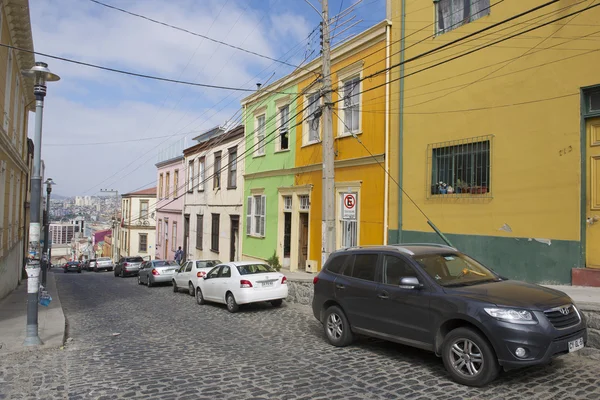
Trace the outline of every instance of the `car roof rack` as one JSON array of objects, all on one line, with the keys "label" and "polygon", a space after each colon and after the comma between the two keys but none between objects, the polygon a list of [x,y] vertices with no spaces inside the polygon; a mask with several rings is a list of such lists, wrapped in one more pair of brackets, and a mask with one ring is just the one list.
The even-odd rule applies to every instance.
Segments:
[{"label": "car roof rack", "polygon": [[426,246],[444,248],[451,249],[457,251],[459,251],[455,248],[444,244],[432,243],[401,243],[399,244],[394,244],[394,246],[402,247],[413,246]]}]

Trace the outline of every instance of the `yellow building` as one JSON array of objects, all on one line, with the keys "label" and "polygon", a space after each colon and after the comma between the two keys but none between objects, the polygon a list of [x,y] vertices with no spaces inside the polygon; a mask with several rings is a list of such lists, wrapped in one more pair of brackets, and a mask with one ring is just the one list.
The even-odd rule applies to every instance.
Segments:
[{"label": "yellow building", "polygon": [[[449,239],[455,246],[509,277],[536,282],[561,282],[588,283],[593,279],[584,273],[600,266],[600,212],[600,88],[598,36],[599,7],[586,10],[590,2],[556,2],[529,13],[545,1],[449,0],[421,1],[388,0],[388,19],[393,21],[390,82],[390,172],[416,204],[412,202],[390,181],[389,242],[411,242],[440,241],[427,223],[424,213]],[[524,12],[509,22],[505,20]]]},{"label": "yellow building", "polygon": [[[386,84],[388,73],[383,73],[370,77],[374,73],[385,69],[388,61],[390,26],[389,21],[384,21],[331,50],[331,65],[334,109],[333,126],[335,162],[336,248],[385,243],[387,237],[386,212],[387,181],[385,175],[386,159],[385,155],[388,136],[386,105],[388,90]],[[300,263],[304,260],[309,268],[317,271],[321,266],[322,172],[322,148],[321,143],[322,129],[318,111],[319,85],[314,85],[315,76],[307,74],[298,84],[298,91],[303,94],[299,99],[299,109],[306,109],[296,117],[297,128],[296,132],[295,185],[293,189],[300,199],[297,211],[299,221]],[[320,72],[321,65],[318,61],[309,66]]]}]

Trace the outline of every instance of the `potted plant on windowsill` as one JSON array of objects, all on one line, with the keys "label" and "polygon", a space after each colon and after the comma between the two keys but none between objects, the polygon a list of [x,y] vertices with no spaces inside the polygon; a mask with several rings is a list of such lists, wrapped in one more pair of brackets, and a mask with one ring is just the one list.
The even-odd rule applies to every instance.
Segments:
[{"label": "potted plant on windowsill", "polygon": [[469,186],[466,182],[461,180],[462,179],[458,179],[457,182],[456,189],[456,193],[469,193]]}]

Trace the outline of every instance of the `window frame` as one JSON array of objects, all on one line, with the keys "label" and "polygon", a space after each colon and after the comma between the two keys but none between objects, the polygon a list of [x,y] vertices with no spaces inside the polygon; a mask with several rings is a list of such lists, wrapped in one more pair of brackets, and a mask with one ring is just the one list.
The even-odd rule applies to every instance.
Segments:
[{"label": "window frame", "polygon": [[[339,93],[338,96],[338,106],[337,108],[340,118],[336,121],[337,125],[337,137],[344,137],[361,134],[362,132],[362,109],[363,71],[363,61],[360,61],[344,68],[337,73]],[[346,131],[346,126],[345,122],[346,116],[346,109],[349,107],[345,107],[343,99],[345,83],[358,78],[357,93],[358,100],[356,105],[357,109],[358,126],[357,129]]]},{"label": "window frame", "polygon": [[[491,14],[491,2],[490,0],[463,0],[463,16],[458,20],[461,22],[450,25],[448,28],[440,28],[440,21],[444,22],[442,17],[440,20],[441,3],[448,2],[450,7],[450,15],[453,15],[457,12],[452,12],[453,6],[452,7],[453,0],[434,0],[434,17],[435,15],[434,32],[435,36],[438,36],[456,29],[471,22],[475,21]],[[474,15],[471,10],[474,2],[481,2],[479,1],[489,3],[487,5],[483,4],[484,7]],[[464,5],[467,1],[469,2],[468,16],[465,15],[465,10]],[[450,17],[450,22],[453,20]]]},{"label": "window frame", "polygon": [[[149,219],[149,201],[147,200],[140,200],[140,204],[139,219],[142,220]],[[144,205],[146,205],[145,216],[144,218]]]},{"label": "window frame", "polygon": [[196,214],[196,249],[201,250],[203,250],[203,241],[204,215],[202,214]]},{"label": "window frame", "polygon": [[[211,213],[211,244],[210,249],[212,252],[219,253],[219,249],[220,227],[220,214],[215,213]],[[214,231],[216,226],[216,232]]]},{"label": "window frame", "polygon": [[187,185],[188,187],[188,193],[192,193],[194,188],[194,175],[193,177],[194,171],[194,159],[192,159],[188,161],[187,175],[188,177]]},{"label": "window frame", "polygon": [[173,189],[174,198],[177,198],[178,196],[178,192],[179,174],[179,169],[175,169],[173,178],[174,180],[173,187],[174,191]]},{"label": "window frame", "polygon": [[213,175],[213,189],[217,189],[217,190],[221,188],[221,180],[222,158],[222,151],[218,151],[214,153],[214,159],[213,166],[214,170]]},{"label": "window frame", "polygon": [[171,223],[172,228],[172,232],[171,241],[172,245],[171,249],[172,251],[176,251],[177,249],[177,221],[173,221],[172,225]]},{"label": "window frame", "polygon": [[[285,101],[280,101],[276,103],[277,123],[277,141],[276,152],[283,152],[290,151],[290,130],[290,123],[291,105],[288,98],[286,98]],[[283,149],[282,142],[282,134],[284,131],[287,136],[287,147]],[[287,108],[287,120],[284,127],[282,117],[282,110]]]},{"label": "window frame", "polygon": [[[247,197],[246,206],[246,236],[249,236],[259,238],[264,238],[266,234],[266,196],[262,193],[254,193]],[[257,215],[256,210],[257,205],[255,200],[260,199],[261,205],[261,211]],[[257,224],[257,218],[261,222]]]},{"label": "window frame", "polygon": [[309,117],[312,115],[310,111],[309,105],[311,104],[311,98],[314,96],[319,96],[319,99],[316,103],[318,108],[314,111],[314,115],[315,114],[319,114],[319,109],[323,102],[323,99],[320,92],[314,92],[308,93],[304,96],[304,118],[303,127],[302,142],[302,146],[307,146],[319,143],[321,143],[322,139],[322,131],[321,114],[318,118],[319,122],[318,133],[317,131],[318,138],[314,140],[311,140],[311,132],[310,128],[311,121]]},{"label": "window frame", "polygon": [[[266,108],[260,111],[255,113],[254,120],[254,146],[253,157],[258,157],[266,155],[266,142],[265,144],[266,136],[266,126],[267,122],[266,113]],[[261,118],[265,121],[261,127],[259,121]],[[262,146],[260,143],[263,142]]]},{"label": "window frame", "polygon": [[166,172],[165,175],[165,198],[168,199],[170,198],[170,172]]},{"label": "window frame", "polygon": [[[237,173],[238,169],[237,150],[237,146],[228,149],[228,166],[227,185],[227,189],[237,189]],[[233,184],[231,183],[233,179]]]},{"label": "window frame", "polygon": [[162,219],[158,219],[157,230],[157,237],[156,246],[158,247],[162,247],[162,239],[161,241],[162,235]]},{"label": "window frame", "polygon": [[205,179],[206,172],[205,157],[201,157],[199,158],[198,159],[198,183],[197,192],[201,192],[205,190]]},{"label": "window frame", "polygon": [[160,173],[159,176],[159,185],[158,198],[161,199],[163,198],[164,177],[163,173]]},{"label": "window frame", "polygon": [[[138,242],[138,251],[141,253],[147,253],[148,251],[148,234],[146,233],[139,233]],[[145,245],[144,249],[142,249],[142,237],[143,239],[144,237]]]}]

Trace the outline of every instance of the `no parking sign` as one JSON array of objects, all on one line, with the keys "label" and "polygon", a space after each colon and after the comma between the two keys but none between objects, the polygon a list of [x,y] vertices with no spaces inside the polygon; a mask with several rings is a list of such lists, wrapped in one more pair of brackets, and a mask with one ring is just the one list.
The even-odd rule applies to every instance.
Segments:
[{"label": "no parking sign", "polygon": [[346,219],[351,220],[356,219],[356,205],[357,201],[356,194],[352,193],[347,193],[343,195],[343,198],[342,219]]}]

